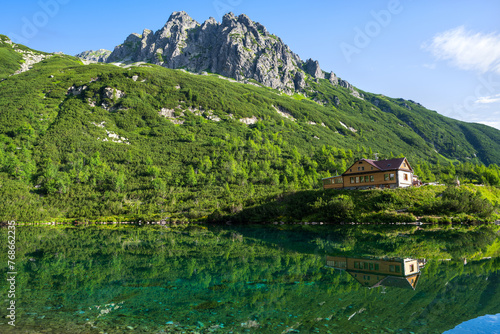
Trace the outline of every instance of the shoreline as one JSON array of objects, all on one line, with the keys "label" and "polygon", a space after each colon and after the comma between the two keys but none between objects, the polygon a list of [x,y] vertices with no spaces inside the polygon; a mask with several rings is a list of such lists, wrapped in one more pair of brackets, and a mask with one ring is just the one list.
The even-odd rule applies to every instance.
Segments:
[{"label": "shoreline", "polygon": [[[244,223],[235,223],[230,221],[224,222],[216,222],[184,221],[145,221],[137,221],[108,222],[100,221],[77,222],[79,221],[67,222],[56,221],[48,222],[14,222],[14,226],[84,226],[118,225],[156,226],[175,227],[190,225],[210,225],[233,226],[264,225],[272,226],[279,225],[349,225],[414,225],[416,226],[429,225],[500,225],[500,220],[488,222],[473,222],[469,221],[461,222],[423,222],[419,221],[413,222],[282,222],[264,222],[258,223],[254,222]],[[5,227],[9,226],[7,222],[0,222],[0,227]]]}]

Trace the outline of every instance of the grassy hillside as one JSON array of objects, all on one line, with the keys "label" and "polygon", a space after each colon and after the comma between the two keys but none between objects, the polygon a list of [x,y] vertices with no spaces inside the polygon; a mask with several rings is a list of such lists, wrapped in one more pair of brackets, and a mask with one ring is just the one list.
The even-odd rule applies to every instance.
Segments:
[{"label": "grassy hillside", "polygon": [[1,62],[0,71],[0,80],[5,78],[19,69],[22,58],[21,54],[15,52],[11,44],[7,42],[11,41],[6,35],[0,35],[0,64]]},{"label": "grassy hillside", "polygon": [[403,122],[441,154],[449,158],[461,160],[478,157],[480,161],[488,165],[492,163],[498,164],[500,160],[500,151],[498,148],[500,141],[500,132],[493,128],[480,124],[467,123],[455,120],[441,115],[433,111],[428,110],[418,103],[401,99],[393,99],[380,95],[365,93],[368,100],[377,105],[382,110],[394,115]]},{"label": "grassy hillside", "polygon": [[[85,219],[154,219],[170,217],[178,219],[199,219],[209,216],[231,214],[283,193],[319,188],[321,178],[343,172],[356,158],[388,158],[394,156],[407,156],[419,177],[428,181],[449,181],[458,177],[464,181],[500,185],[498,165],[483,165],[499,162],[498,131],[488,127],[454,121],[408,101],[412,111],[399,106],[404,102],[365,93],[365,100],[354,97],[348,89],[329,84],[327,80],[309,81],[310,91],[305,95],[287,96],[269,88],[232,82],[215,74],[197,75],[152,65],[123,67],[106,64],[83,65],[77,58],[63,55],[52,55],[24,73],[6,77],[0,84],[0,177],[1,219],[40,220],[52,218]],[[11,73],[10,63],[1,61],[2,72]]]},{"label": "grassy hillside", "polygon": [[365,190],[361,191],[339,190],[309,190],[284,193],[274,197],[265,198],[245,204],[242,211],[224,216],[222,220],[230,220],[241,223],[283,222],[338,222],[392,223],[405,222],[452,223],[489,221],[500,218],[497,213],[500,206],[500,190],[496,187],[482,187],[468,186],[456,187],[434,186],[424,186],[419,188],[409,188],[389,190]]}]

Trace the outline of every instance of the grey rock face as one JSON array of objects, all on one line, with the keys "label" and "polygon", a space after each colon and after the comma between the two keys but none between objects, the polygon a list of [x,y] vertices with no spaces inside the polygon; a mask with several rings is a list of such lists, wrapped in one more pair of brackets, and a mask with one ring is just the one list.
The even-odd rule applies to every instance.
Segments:
[{"label": "grey rock face", "polygon": [[[174,12],[163,27],[155,32],[146,29],[140,34],[134,33],[128,36],[124,43],[118,46],[108,55],[103,50],[83,52],[77,56],[90,61],[109,62],[146,62],[174,69],[183,69],[199,73],[211,72],[241,81],[255,80],[263,85],[289,93],[306,88],[308,76],[317,80],[326,78],[318,62],[311,59],[304,62],[278,37],[269,33],[265,27],[244,14],[237,16],[231,13],[226,14],[220,23],[211,17],[202,24],[195,21],[186,12]],[[325,75],[333,85],[338,85],[353,90],[352,86],[347,81],[341,80],[333,73]]]},{"label": "grey rock face", "polygon": [[324,75],[319,65],[319,62],[317,61],[313,61],[312,59],[308,59],[304,65],[304,70],[310,75],[315,78],[319,78],[323,79],[324,77]]},{"label": "grey rock face", "polygon": [[297,72],[294,79],[295,88],[296,90],[300,90],[304,88],[306,85],[305,78],[305,74],[302,72]]},{"label": "grey rock face", "polygon": [[352,85],[348,82],[345,80],[341,80],[341,78],[338,82],[338,84],[342,87],[349,89],[352,89]]},{"label": "grey rock face", "polygon": [[314,78],[325,78],[318,62],[310,60],[305,63],[285,45],[280,38],[269,33],[265,27],[259,23],[253,21],[244,14],[237,16],[231,13],[226,14],[219,24],[213,17],[201,24],[195,21],[184,12],[174,12],[170,17],[164,27],[154,33],[150,30],[144,30],[142,34],[132,34],[107,57],[93,55],[90,51],[77,55],[90,61],[113,62],[148,62],[173,69],[184,68],[190,71],[201,73],[205,71],[215,73],[238,80],[253,79],[267,86],[287,92],[291,92],[296,89],[305,87],[305,76],[297,74],[303,70]]},{"label": "grey rock face", "polygon": [[85,90],[88,88],[86,85],[78,87],[72,86],[69,89],[68,87],[67,95],[79,95]]},{"label": "grey rock face", "polygon": [[334,72],[331,72],[329,77],[329,81],[335,86],[338,85],[339,80],[335,74]]},{"label": "grey rock face", "polygon": [[110,87],[106,87],[105,89],[104,87],[104,96],[110,99],[112,99],[121,98],[125,96],[124,92],[121,91]]},{"label": "grey rock face", "polygon": [[91,50],[89,51],[85,51],[78,54],[75,56],[81,58],[83,62],[87,64],[89,63],[106,62],[107,59],[111,53],[111,51],[103,49],[100,49],[96,51]]}]

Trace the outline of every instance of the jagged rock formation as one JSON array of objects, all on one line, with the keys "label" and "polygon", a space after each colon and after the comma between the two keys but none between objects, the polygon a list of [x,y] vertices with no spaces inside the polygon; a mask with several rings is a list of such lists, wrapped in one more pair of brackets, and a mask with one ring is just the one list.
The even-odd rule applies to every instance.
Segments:
[{"label": "jagged rock formation", "polygon": [[305,71],[313,77],[316,78],[324,78],[325,76],[319,65],[319,62],[317,61],[313,61],[312,59],[308,59],[304,65],[304,67]]},{"label": "jagged rock formation", "polygon": [[134,33],[128,36],[124,43],[116,47],[108,57],[90,52],[77,55],[85,60],[107,62],[147,62],[175,69],[183,68],[192,72],[212,72],[244,82],[252,79],[266,86],[290,93],[304,89],[307,84],[307,78],[322,79],[329,77],[332,84],[336,85],[339,81],[333,72],[329,75],[322,71],[318,62],[311,59],[304,62],[278,37],[269,33],[265,27],[259,23],[253,21],[247,16],[243,14],[236,17],[231,12],[225,15],[219,24],[213,17],[201,24],[195,21],[184,12],[174,12],[163,28],[155,32],[145,29],[141,35]]},{"label": "jagged rock formation", "polygon": [[80,53],[75,56],[81,58],[84,62],[85,64],[101,62],[106,62],[107,59],[112,52],[113,51],[102,49],[98,49],[100,50],[94,51],[95,50],[85,51]]},{"label": "jagged rock formation", "polygon": [[334,86],[338,85],[339,80],[337,76],[336,76],[334,72],[331,72],[328,79],[329,79],[329,80]]},{"label": "jagged rock formation", "polygon": [[21,66],[22,67],[13,74],[19,74],[27,71],[31,69],[36,64],[42,61],[47,58],[49,58],[53,55],[38,54],[32,51],[27,50],[15,49],[15,51],[21,54],[23,58],[24,62],[20,64]]}]

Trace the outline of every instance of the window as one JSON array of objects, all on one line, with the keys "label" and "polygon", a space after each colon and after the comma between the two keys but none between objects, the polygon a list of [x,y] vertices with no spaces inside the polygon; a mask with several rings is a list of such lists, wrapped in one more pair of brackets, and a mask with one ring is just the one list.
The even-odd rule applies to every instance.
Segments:
[{"label": "window", "polygon": [[371,167],[371,170],[373,170],[373,167]]},{"label": "window", "polygon": [[389,174],[384,174],[384,180],[387,181],[389,180]]},{"label": "window", "polygon": [[375,263],[375,270],[378,271],[379,269],[379,264],[377,263]]},{"label": "window", "polygon": [[356,183],[359,183],[360,182],[359,177],[356,177],[355,179]]},{"label": "window", "polygon": [[407,181],[408,181],[408,174],[404,173],[404,180]]},{"label": "window", "polygon": [[354,262],[354,268],[357,269],[361,269],[360,262]]},{"label": "window", "polygon": [[390,265],[389,267],[389,271],[391,272],[395,272],[395,266],[394,265]]},{"label": "window", "polygon": [[413,272],[414,270],[414,264],[411,264],[410,267],[410,272]]},{"label": "window", "polygon": [[370,178],[370,182],[375,182],[374,177],[374,175],[371,175]]},{"label": "window", "polygon": [[361,169],[361,167],[358,167],[358,171],[362,170]]},{"label": "window", "polygon": [[336,184],[342,184],[343,183],[343,179],[340,177],[338,178],[336,178],[335,181]]},{"label": "window", "polygon": [[368,269],[368,264],[369,263],[365,262],[363,264],[363,269]]},{"label": "window", "polygon": [[361,170],[364,171],[365,169],[364,165],[362,168],[361,166]]},{"label": "window", "polygon": [[395,270],[398,274],[400,271],[400,266],[398,265],[395,266]]},{"label": "window", "polygon": [[354,177],[350,177],[350,181],[351,185],[353,183],[355,183],[355,178]]},{"label": "window", "polygon": [[390,176],[390,180],[394,180],[395,178],[395,174],[391,173]]},{"label": "window", "polygon": [[369,269],[372,270],[374,270],[374,263],[370,263],[369,265]]},{"label": "window", "polygon": [[350,169],[350,172],[352,172],[352,169]]}]

